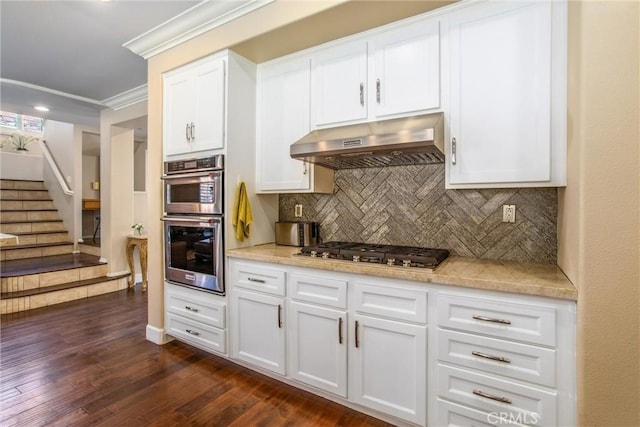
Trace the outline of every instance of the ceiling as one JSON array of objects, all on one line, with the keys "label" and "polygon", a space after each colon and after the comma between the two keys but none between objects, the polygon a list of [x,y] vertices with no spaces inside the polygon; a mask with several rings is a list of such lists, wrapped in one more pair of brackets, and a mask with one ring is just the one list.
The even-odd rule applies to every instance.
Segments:
[{"label": "ceiling", "polygon": [[[105,107],[105,100],[147,83],[147,61],[121,45],[197,4],[201,0],[125,0],[103,1],[98,0],[70,1],[17,1],[1,0],[0,8],[0,110],[99,128],[99,111]],[[51,108],[49,113],[36,112],[33,107],[40,104]]]}]

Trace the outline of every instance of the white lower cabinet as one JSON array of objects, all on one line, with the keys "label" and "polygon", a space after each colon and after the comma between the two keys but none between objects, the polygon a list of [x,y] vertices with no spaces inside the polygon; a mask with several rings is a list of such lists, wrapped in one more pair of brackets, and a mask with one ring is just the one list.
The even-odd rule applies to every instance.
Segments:
[{"label": "white lower cabinet", "polygon": [[260,294],[238,289],[233,292],[231,300],[232,308],[234,313],[232,317],[233,357],[282,375],[285,375],[285,345],[284,308],[285,302],[283,298]]},{"label": "white lower cabinet", "polygon": [[324,395],[331,394],[338,402],[379,415],[398,425],[471,426],[512,425],[520,426],[576,425],[575,381],[575,302],[528,296],[295,267],[231,258],[230,263],[230,310],[231,358],[287,377],[287,382]]},{"label": "white lower cabinet", "polygon": [[413,325],[401,322],[354,314],[351,320],[352,344],[349,350],[349,382],[350,386],[349,397],[352,401],[411,422],[421,425],[425,425],[426,407],[426,370],[427,326]]},{"label": "white lower cabinet", "polygon": [[231,356],[236,359],[281,375],[286,374],[285,293],[285,270],[263,263],[239,261],[231,259],[229,264],[228,287],[230,298],[230,311]]},{"label": "white lower cabinet", "polygon": [[288,325],[290,337],[289,346],[289,361],[290,365],[289,374],[293,379],[342,397],[347,397],[347,342],[346,337],[347,321],[347,312],[293,301],[289,305],[289,320]]},{"label": "white lower cabinet", "polygon": [[205,350],[226,354],[227,350],[226,339],[226,302],[224,297],[206,292],[169,283],[165,283],[165,327],[166,333],[180,340]]},{"label": "white lower cabinet", "polygon": [[438,353],[429,362],[431,368],[436,374],[431,390],[438,396],[437,413],[437,425],[457,426],[462,425],[575,425],[575,303],[568,301],[555,301],[550,299],[466,290],[453,292],[446,290],[437,293],[434,333]]}]

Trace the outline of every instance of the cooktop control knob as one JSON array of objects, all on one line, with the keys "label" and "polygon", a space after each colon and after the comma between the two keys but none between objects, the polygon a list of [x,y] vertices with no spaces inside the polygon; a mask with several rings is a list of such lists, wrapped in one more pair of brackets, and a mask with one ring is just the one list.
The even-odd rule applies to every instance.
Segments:
[{"label": "cooktop control knob", "polygon": [[322,258],[324,259],[328,259],[330,254],[330,253],[326,251],[322,253]]},{"label": "cooktop control knob", "polygon": [[360,256],[358,255],[353,255],[353,261],[355,262],[359,262],[360,260]]},{"label": "cooktop control knob", "polygon": [[313,249],[310,253],[310,256],[315,258],[316,256],[317,258],[317,251],[313,251]]},{"label": "cooktop control knob", "polygon": [[387,260],[387,265],[391,266],[395,265],[395,260],[394,258],[390,258],[388,259]]},{"label": "cooktop control knob", "polygon": [[403,267],[411,267],[411,260],[403,260],[402,263],[403,263]]}]

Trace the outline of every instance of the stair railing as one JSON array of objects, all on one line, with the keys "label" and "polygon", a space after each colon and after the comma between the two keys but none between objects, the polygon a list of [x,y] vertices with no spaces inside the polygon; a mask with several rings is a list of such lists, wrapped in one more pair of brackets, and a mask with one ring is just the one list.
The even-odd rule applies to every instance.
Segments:
[{"label": "stair railing", "polygon": [[42,149],[43,156],[47,161],[53,172],[55,177],[64,193],[66,195],[73,196],[74,192],[70,187],[66,180],[65,180],[60,168],[44,140],[41,140],[40,144]]}]

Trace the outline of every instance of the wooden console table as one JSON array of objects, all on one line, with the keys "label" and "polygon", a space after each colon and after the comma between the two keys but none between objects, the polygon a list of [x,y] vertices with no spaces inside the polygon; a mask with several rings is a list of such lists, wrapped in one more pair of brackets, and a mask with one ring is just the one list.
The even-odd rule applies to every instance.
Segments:
[{"label": "wooden console table", "polygon": [[146,292],[147,288],[147,236],[137,235],[127,237],[126,251],[127,259],[131,274],[131,276],[128,282],[128,287],[133,288],[135,284],[135,268],[133,256],[135,247],[137,246],[139,251],[142,274],[142,292]]}]

